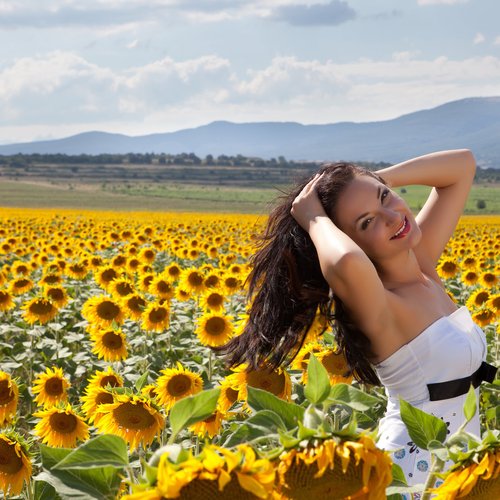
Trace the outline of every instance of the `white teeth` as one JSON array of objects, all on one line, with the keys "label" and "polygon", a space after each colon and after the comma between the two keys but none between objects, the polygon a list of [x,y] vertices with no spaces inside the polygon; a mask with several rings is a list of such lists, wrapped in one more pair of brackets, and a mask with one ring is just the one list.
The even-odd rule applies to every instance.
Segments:
[{"label": "white teeth", "polygon": [[404,229],[405,229],[407,221],[406,223],[406,216],[401,227],[394,235],[393,238],[399,236],[397,235],[401,234]]}]

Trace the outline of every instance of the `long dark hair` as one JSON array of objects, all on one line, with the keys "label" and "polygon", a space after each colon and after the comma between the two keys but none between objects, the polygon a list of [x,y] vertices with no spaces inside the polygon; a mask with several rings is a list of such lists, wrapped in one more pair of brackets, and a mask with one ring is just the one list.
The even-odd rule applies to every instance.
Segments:
[{"label": "long dark hair", "polygon": [[[257,250],[250,259],[252,270],[248,278],[249,318],[241,335],[233,338],[225,345],[215,349],[224,355],[229,368],[246,362],[249,369],[268,368],[273,369],[290,362],[301,347],[318,309],[329,321],[333,327],[339,348],[344,352],[350,371],[357,380],[380,386],[379,380],[369,360],[373,355],[369,340],[351,320],[342,302],[330,288],[322,273],[315,246],[308,234],[295,220],[290,213],[293,201],[313,176],[299,183],[291,192],[280,197],[279,202],[271,212],[265,230],[257,239]],[[350,163],[325,164],[319,172],[325,174],[317,185],[318,196],[328,215],[335,221],[336,202],[340,194],[357,175],[371,175],[382,181],[376,174]]]}]

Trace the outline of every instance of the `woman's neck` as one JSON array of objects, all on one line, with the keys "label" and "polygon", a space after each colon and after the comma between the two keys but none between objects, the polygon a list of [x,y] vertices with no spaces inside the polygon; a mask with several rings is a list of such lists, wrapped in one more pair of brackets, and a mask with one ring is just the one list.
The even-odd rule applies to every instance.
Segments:
[{"label": "woman's neck", "polygon": [[420,283],[429,286],[429,280],[422,271],[413,250],[392,257],[384,262],[374,263],[380,278],[383,283],[385,288],[389,289],[407,285]]}]

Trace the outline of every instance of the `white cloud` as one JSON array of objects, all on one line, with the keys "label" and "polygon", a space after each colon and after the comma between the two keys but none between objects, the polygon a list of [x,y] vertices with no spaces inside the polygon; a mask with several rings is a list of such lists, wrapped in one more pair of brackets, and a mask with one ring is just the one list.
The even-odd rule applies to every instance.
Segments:
[{"label": "white cloud", "polygon": [[474,38],[473,42],[475,45],[479,44],[484,43],[486,39],[484,35],[481,33],[477,33]]},{"label": "white cloud", "polygon": [[418,5],[436,5],[440,4],[449,5],[459,4],[468,2],[468,0],[418,0]]},{"label": "white cloud", "polygon": [[238,73],[228,60],[214,54],[183,60],[162,58],[143,65],[120,69],[113,69],[94,64],[72,53],[59,51],[31,58],[20,59],[0,73],[0,142],[8,142],[26,134],[65,136],[78,131],[94,129],[138,135],[200,125],[213,120],[252,121],[296,121],[304,123],[331,123],[341,121],[368,121],[388,119],[410,112],[466,97],[500,95],[500,58],[491,56],[454,60],[444,57],[427,60],[417,53],[399,52],[387,59],[378,60],[365,58],[350,62],[307,60],[291,56],[275,57],[265,66]]},{"label": "white cloud", "polygon": [[500,45],[500,36],[497,36],[494,41],[494,45]]}]

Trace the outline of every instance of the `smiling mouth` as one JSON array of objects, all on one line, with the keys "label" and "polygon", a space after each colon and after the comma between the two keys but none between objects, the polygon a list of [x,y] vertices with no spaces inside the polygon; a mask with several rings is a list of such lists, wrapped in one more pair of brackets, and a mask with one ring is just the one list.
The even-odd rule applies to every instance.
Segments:
[{"label": "smiling mouth", "polygon": [[390,239],[397,239],[405,236],[408,232],[410,228],[410,224],[408,220],[405,216],[402,224],[398,230]]}]

